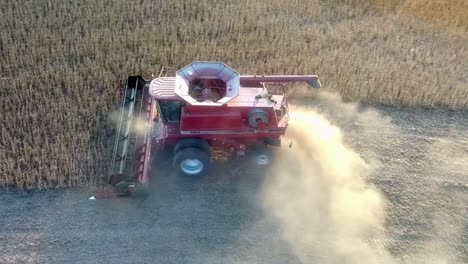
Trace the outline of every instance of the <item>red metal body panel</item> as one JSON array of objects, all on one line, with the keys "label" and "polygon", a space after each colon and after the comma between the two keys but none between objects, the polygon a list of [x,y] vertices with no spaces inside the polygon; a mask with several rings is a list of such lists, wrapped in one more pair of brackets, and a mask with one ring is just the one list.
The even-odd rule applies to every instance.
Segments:
[{"label": "red metal body panel", "polygon": [[200,112],[192,111],[189,106],[187,106],[182,108],[181,114],[181,118],[180,127],[182,131],[205,130],[212,130],[235,129],[241,129],[243,125],[241,113],[238,111],[216,111],[216,109],[209,109],[209,111],[204,112]]},{"label": "red metal body panel", "polygon": [[[252,87],[239,86],[239,94],[229,102],[221,106],[204,106],[185,104],[181,109],[181,114],[180,123],[160,123],[154,138],[158,146],[172,145],[182,138],[189,137],[195,137],[204,139],[212,144],[225,145],[232,147],[238,148],[242,145],[246,145],[267,139],[277,139],[285,133],[288,119],[287,112],[287,104],[285,95],[277,95],[261,96],[267,94],[267,89],[258,81],[265,77],[248,76],[244,79],[241,75],[241,84],[248,85],[252,85]],[[150,85],[150,89],[154,98],[159,101],[171,101],[176,100],[183,102],[185,101],[177,97],[173,91],[175,88],[175,78],[171,77],[164,77],[152,81]],[[270,116],[267,124],[261,123],[257,128],[249,127],[248,116],[252,109],[261,109]],[[268,76],[272,81],[281,81],[280,76]],[[310,80],[310,76],[306,76],[304,80]],[[282,115],[278,116],[277,111]],[[164,147],[159,147],[156,149],[161,149]]]}]

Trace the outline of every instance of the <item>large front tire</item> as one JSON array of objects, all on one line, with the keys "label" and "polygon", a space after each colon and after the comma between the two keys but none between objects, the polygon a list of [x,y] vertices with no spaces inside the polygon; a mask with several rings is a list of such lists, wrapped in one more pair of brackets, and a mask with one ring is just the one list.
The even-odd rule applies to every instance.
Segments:
[{"label": "large front tire", "polygon": [[210,165],[210,158],[208,153],[200,149],[196,148],[186,148],[178,151],[174,156],[173,165],[181,176],[194,177],[199,177],[206,174],[209,169]]},{"label": "large front tire", "polygon": [[209,144],[205,141],[201,139],[197,138],[185,138],[178,141],[174,147],[174,155],[180,151],[180,150],[188,148],[197,148],[202,150],[209,154],[210,152],[210,148]]}]

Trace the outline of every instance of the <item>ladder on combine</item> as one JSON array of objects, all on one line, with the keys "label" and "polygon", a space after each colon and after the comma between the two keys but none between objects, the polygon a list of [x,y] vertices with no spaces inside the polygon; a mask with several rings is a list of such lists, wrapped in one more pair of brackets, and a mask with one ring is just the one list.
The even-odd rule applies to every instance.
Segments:
[{"label": "ladder on combine", "polygon": [[152,102],[151,97],[148,92],[148,82],[144,80],[141,76],[129,76],[125,84],[123,96],[121,104],[116,133],[116,139],[114,145],[108,182],[121,192],[130,192],[138,185],[145,185],[149,183],[148,175],[151,146],[151,137],[150,133],[152,114]]}]

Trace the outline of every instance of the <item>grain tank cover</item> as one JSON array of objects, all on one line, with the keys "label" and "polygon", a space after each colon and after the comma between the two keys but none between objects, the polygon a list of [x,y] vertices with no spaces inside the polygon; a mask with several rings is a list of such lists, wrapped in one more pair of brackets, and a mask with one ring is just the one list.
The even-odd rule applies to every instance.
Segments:
[{"label": "grain tank cover", "polygon": [[196,61],[176,72],[176,78],[175,93],[191,105],[220,106],[230,101],[239,94],[240,78],[238,73],[228,66],[221,62],[212,62]]}]

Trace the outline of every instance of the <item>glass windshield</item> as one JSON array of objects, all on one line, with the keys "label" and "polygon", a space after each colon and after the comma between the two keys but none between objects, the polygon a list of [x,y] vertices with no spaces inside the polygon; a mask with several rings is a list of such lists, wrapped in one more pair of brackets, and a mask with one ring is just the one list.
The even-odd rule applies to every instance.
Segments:
[{"label": "glass windshield", "polygon": [[159,114],[160,112],[160,116],[164,122],[180,122],[180,118],[181,108],[182,105],[180,101],[157,101],[158,109]]}]

